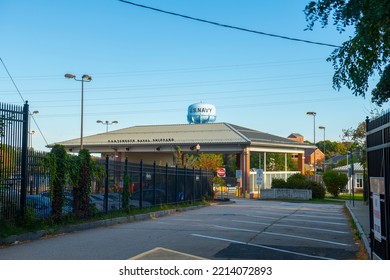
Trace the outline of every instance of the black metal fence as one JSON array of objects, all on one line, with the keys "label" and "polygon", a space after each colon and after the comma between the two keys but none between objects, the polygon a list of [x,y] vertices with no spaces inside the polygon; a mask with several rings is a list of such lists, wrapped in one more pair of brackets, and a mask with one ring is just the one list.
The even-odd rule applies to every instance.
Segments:
[{"label": "black metal fence", "polygon": [[106,194],[110,201],[108,210],[114,210],[122,207],[122,201],[121,197],[124,192],[124,173],[129,175],[129,183],[130,203],[131,207],[142,208],[165,204],[176,204],[178,203],[199,201],[207,196],[211,196],[212,190],[212,173],[199,170],[166,166],[150,165],[145,164],[142,162],[138,163],[118,162],[107,157],[104,164],[108,175],[105,180],[103,191],[102,183],[96,182],[94,184],[93,193],[99,194],[106,199]]},{"label": "black metal fence", "polygon": [[[114,158],[107,157],[106,159],[95,159],[98,168],[103,171],[93,179],[90,197],[90,202],[95,212],[105,212],[119,210],[124,207],[129,208],[145,208],[165,204],[174,204],[199,201],[212,194],[212,173],[199,170],[166,166],[150,165],[139,163],[119,162]],[[42,162],[48,153],[38,152],[28,148],[28,122],[29,112],[27,103],[22,107],[0,104],[0,220],[15,220],[25,217],[27,210],[37,218],[51,217],[52,207],[52,197],[49,184],[50,176],[49,171]],[[63,209],[63,215],[73,215],[73,200],[72,187],[70,179],[64,191],[65,202]],[[123,199],[124,193],[130,193],[129,205],[123,205]],[[125,174],[129,175],[129,185],[125,186],[124,181]],[[124,187],[129,187],[128,192],[124,192]]]},{"label": "black metal fence", "polygon": [[24,213],[25,209],[25,200],[27,181],[27,172],[28,120],[28,113],[29,107],[27,103],[23,106],[19,106],[0,103],[0,219],[3,217],[13,217],[20,213]]},{"label": "black metal fence", "polygon": [[369,190],[370,197],[369,201],[370,205],[370,235],[373,258],[390,259],[390,208],[390,201],[389,197],[390,193],[390,112],[387,113],[378,118],[371,120],[367,118],[366,123],[367,147],[367,155]]}]

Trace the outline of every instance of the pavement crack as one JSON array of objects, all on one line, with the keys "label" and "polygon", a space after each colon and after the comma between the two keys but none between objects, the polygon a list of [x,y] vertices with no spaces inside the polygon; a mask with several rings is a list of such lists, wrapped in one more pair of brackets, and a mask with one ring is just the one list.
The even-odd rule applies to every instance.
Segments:
[{"label": "pavement crack", "polygon": [[255,239],[260,235],[265,232],[266,232],[275,224],[281,221],[281,220],[291,216],[298,212],[301,209],[297,209],[292,212],[283,216],[282,216],[278,219],[275,220],[267,226],[262,230],[257,233],[249,239],[248,243],[249,243]]}]

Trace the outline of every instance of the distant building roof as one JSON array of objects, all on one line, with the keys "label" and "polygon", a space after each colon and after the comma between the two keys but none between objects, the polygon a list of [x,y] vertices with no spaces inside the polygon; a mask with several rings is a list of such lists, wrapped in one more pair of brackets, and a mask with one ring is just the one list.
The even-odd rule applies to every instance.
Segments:
[{"label": "distant building roof", "polygon": [[[185,124],[161,125],[135,126],[84,137],[83,143],[86,148],[99,151],[99,147],[108,146],[115,147],[137,146],[168,145],[187,145],[196,143],[202,145],[222,144],[233,145],[247,145],[261,147],[275,147],[289,149],[296,149],[301,150],[314,147],[312,145],[304,143],[300,143],[290,139],[247,128],[228,123],[211,123],[207,124]],[[57,143],[69,148],[78,149],[80,142],[80,138]],[[49,145],[51,148],[54,144]]]},{"label": "distant building roof", "polygon": [[341,160],[345,159],[346,157],[346,155],[338,155],[340,156],[335,156],[325,161],[324,164],[336,164]]},{"label": "distant building roof", "polygon": [[[343,172],[348,172],[348,171],[351,166],[350,164],[342,166],[334,168],[333,169],[333,170]],[[364,170],[364,169],[361,163],[355,163],[353,164],[354,168],[354,171],[357,172],[363,172]]]},{"label": "distant building roof", "polygon": [[304,136],[298,133],[293,133],[289,135],[288,138],[295,137],[300,138],[298,137],[302,137]]}]

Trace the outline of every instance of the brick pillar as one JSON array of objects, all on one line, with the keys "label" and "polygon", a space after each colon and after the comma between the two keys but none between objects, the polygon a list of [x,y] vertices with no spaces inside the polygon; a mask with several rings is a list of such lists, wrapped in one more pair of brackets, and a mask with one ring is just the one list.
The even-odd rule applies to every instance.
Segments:
[{"label": "brick pillar", "polygon": [[299,153],[298,156],[298,170],[302,173],[300,174],[305,174],[304,166],[305,160],[304,155],[303,153]]}]

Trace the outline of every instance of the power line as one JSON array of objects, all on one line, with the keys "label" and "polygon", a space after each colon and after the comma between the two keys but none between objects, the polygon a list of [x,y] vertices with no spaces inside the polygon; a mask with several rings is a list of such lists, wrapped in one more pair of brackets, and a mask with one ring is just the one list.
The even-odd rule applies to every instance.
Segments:
[{"label": "power line", "polygon": [[253,33],[266,36],[275,37],[281,39],[289,40],[294,41],[325,46],[338,48],[341,46],[330,44],[307,40],[296,38],[280,35],[265,32],[253,30],[225,24],[223,24],[216,22],[202,19],[189,16],[172,12],[167,11],[143,5],[128,1],[122,0],[118,0],[118,1],[135,6],[159,12],[188,19],[201,22],[232,29]]},{"label": "power line", "polygon": [[15,82],[7,68],[1,57],[0,56],[1,63],[2,61],[3,66],[7,73],[9,77],[17,91],[19,95],[23,102],[24,104],[25,102],[25,101]]},{"label": "power line", "polygon": [[[25,100],[22,95],[19,89],[14,81],[14,80],[7,68],[1,57],[0,56],[0,61],[1,61],[7,73],[15,88],[23,102],[24,104]],[[48,143],[45,138],[43,133],[35,119],[32,115],[33,114],[30,114],[34,122],[42,137],[46,144],[47,146],[48,144]]]}]

